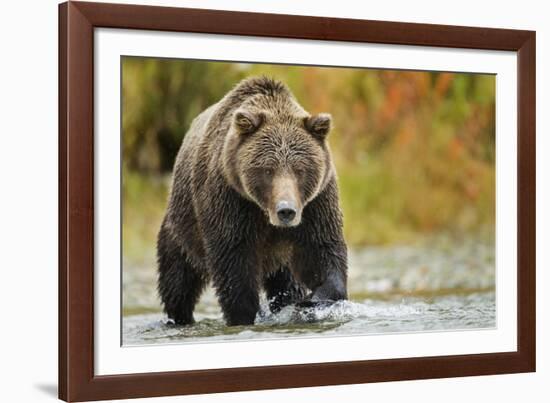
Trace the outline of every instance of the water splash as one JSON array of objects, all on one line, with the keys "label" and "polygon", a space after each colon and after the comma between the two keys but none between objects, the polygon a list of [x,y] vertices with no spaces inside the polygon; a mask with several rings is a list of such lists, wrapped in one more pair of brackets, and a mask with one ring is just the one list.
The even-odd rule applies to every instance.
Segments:
[{"label": "water splash", "polygon": [[274,314],[269,311],[267,301],[264,302],[253,326],[226,327],[219,309],[196,314],[197,323],[189,326],[176,326],[160,314],[133,315],[123,318],[123,345],[132,345],[258,339],[288,337],[315,337],[321,335],[340,335],[369,334],[491,328],[495,327],[495,292],[477,293],[441,296],[433,298],[395,297],[389,300],[365,299],[361,301],[340,301],[328,306],[305,308],[289,306]]}]

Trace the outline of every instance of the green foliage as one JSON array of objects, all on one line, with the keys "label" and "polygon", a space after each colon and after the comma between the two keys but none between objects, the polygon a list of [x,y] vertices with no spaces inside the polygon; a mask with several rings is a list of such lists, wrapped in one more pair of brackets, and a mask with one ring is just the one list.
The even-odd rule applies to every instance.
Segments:
[{"label": "green foliage", "polygon": [[[338,174],[347,240],[350,246],[414,240],[418,235],[436,232],[464,232],[490,228],[495,222],[495,79],[494,75],[445,73],[252,64],[137,58],[123,58],[123,103],[124,203],[132,206],[124,216],[125,235],[140,234],[157,230],[166,201],[166,181],[161,189],[150,179],[169,174],[181,141],[192,120],[204,109],[215,102],[244,77],[263,74],[282,80],[289,86],[301,104],[312,113],[330,112],[336,126],[329,139]],[[148,200],[149,208],[141,207],[137,200]]]},{"label": "green foliage", "polygon": [[172,59],[153,59],[133,57],[124,57],[122,63],[123,91],[123,141],[124,163],[129,169],[142,172],[166,172],[171,170],[177,152],[187,129],[194,118],[203,110],[220,99],[235,83],[245,76],[239,69],[228,68],[224,64],[199,61],[192,62]]},{"label": "green foliage", "polygon": [[169,177],[165,175],[161,176],[133,171],[123,168],[123,174],[122,237],[124,258],[129,258],[136,262],[149,261],[153,258],[157,235],[167,202],[169,183]]}]

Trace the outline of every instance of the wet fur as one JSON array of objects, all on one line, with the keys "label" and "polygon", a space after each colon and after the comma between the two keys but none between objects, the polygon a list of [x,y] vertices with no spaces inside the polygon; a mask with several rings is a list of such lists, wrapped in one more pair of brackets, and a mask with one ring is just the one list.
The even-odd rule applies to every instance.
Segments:
[{"label": "wet fur", "polygon": [[[270,308],[275,312],[285,305],[304,300],[337,300],[346,298],[347,251],[342,232],[342,216],[339,206],[337,184],[330,154],[324,138],[328,130],[325,118],[314,122],[282,83],[265,78],[254,78],[243,81],[220,101],[203,112],[193,122],[183,142],[174,166],[172,188],[166,213],[158,237],[157,252],[159,276],[158,287],[165,313],[178,324],[193,323],[193,309],[204,287],[211,281],[215,288],[226,322],[230,325],[252,324],[259,309],[259,292],[263,287],[270,301]],[[269,149],[278,159],[278,175],[288,175],[296,181],[303,208],[300,225],[288,228],[280,228],[270,224],[267,213],[272,191],[270,181],[257,173],[270,161]],[[253,114],[253,129],[248,128],[247,122],[238,122],[236,113],[239,109]],[[294,169],[299,165],[309,169],[299,178]],[[286,161],[283,168],[281,157]]]}]

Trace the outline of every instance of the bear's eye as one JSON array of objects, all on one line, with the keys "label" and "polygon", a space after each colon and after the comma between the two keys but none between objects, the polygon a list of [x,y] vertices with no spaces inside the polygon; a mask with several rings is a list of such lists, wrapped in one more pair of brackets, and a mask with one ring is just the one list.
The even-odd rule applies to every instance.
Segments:
[{"label": "bear's eye", "polygon": [[273,174],[273,170],[271,169],[265,169],[264,172],[266,176],[272,176]]},{"label": "bear's eye", "polygon": [[301,168],[295,168],[294,171],[297,176],[302,176],[304,172],[305,171]]}]

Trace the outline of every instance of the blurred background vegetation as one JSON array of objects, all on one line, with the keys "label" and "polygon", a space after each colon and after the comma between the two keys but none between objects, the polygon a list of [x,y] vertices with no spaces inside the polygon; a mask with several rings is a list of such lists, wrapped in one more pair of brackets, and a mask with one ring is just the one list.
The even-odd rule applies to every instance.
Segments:
[{"label": "blurred background vegetation", "polygon": [[312,113],[327,112],[332,114],[335,127],[329,138],[337,170],[345,222],[345,235],[349,246],[358,248],[372,244],[407,243],[436,234],[494,237],[495,209],[495,79],[493,75],[255,64],[250,64],[125,57],[122,63],[123,119],[123,243],[125,259],[149,260],[166,204],[172,166],[180,144],[192,120],[203,110],[217,101],[243,78],[253,75],[267,75],[285,82],[305,109]]}]

